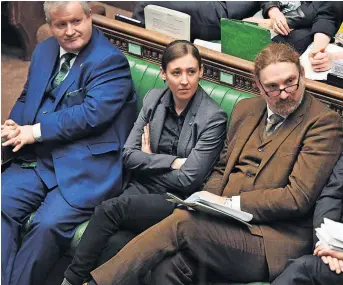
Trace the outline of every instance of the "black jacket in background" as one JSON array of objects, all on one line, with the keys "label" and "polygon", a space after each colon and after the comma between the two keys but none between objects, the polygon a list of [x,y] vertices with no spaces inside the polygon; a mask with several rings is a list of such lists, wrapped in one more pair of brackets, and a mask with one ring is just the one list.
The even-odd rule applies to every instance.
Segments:
[{"label": "black jacket in background", "polygon": [[[343,20],[343,1],[303,1],[300,7],[296,10],[285,13],[289,27],[292,29],[297,29],[304,28],[311,29],[312,36],[316,33],[324,33],[330,37],[334,37],[338,30]],[[262,13],[265,18],[269,18],[268,14],[268,10],[273,7],[281,8],[281,3],[278,1],[262,1],[261,4]]]}]

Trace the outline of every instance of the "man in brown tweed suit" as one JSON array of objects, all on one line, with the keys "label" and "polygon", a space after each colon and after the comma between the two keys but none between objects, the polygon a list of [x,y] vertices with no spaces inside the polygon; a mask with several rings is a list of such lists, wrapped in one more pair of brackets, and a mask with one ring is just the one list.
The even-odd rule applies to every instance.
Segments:
[{"label": "man in brown tweed suit", "polygon": [[223,197],[232,207],[254,214],[251,229],[233,220],[215,218],[201,213],[178,209],[169,217],[144,232],[132,241],[113,258],[92,272],[93,279],[90,283],[101,285],[174,284],[194,284],[205,269],[208,274],[204,278],[211,279],[214,275],[224,280],[240,282],[271,281],[283,270],[288,259],[311,253],[312,241],[312,218],[314,205],[328,179],[341,152],[342,126],[340,115],[328,108],[305,91],[304,71],[299,62],[299,55],[288,46],[281,44],[272,44],[265,48],[256,58],[254,71],[261,97],[240,101],[233,112],[226,142],[219,161],[203,190],[211,192]]}]

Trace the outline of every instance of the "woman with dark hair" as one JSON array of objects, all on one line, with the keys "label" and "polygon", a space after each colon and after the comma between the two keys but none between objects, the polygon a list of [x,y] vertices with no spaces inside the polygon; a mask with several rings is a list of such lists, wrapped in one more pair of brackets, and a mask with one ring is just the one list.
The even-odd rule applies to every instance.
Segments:
[{"label": "woman with dark hair", "polygon": [[221,151],[226,132],[227,115],[204,91],[198,84],[203,72],[200,55],[196,47],[188,41],[178,40],[167,45],[162,58],[161,76],[169,85],[163,89],[152,89],[146,95],[143,101],[143,106],[127,140],[124,147],[124,167],[129,177],[125,182],[124,191],[121,196],[107,200],[97,207],[81,240],[71,265],[66,270],[63,284],[79,285],[90,277],[90,271],[113,256],[131,239],[151,226],[162,220],[173,212],[175,205],[167,201],[166,191],[173,192],[184,198],[199,189],[209,174]]}]

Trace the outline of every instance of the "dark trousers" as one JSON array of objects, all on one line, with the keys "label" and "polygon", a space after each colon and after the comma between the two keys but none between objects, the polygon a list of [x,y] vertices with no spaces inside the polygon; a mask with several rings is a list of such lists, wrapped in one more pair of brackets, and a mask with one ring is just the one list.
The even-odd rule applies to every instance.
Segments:
[{"label": "dark trousers", "polygon": [[[93,212],[92,209],[77,209],[68,204],[63,197],[59,188],[47,189],[34,169],[23,169],[20,164],[14,162],[2,173],[1,230],[1,246],[2,284],[11,285],[42,285],[53,267],[60,257],[69,246],[75,231],[76,226],[87,220]],[[21,236],[22,227],[29,215],[36,210],[32,223],[30,232],[21,240]]]},{"label": "dark trousers", "polygon": [[189,254],[185,251],[178,251],[175,255],[169,256],[164,259],[150,272],[146,276],[142,282],[142,285],[186,285],[184,284],[191,285],[232,285],[232,279],[231,281],[220,275],[203,264],[195,259]]},{"label": "dark trousers", "polygon": [[294,260],[290,260],[288,265],[283,273],[278,276],[271,285],[339,285],[343,284],[343,273],[338,275],[330,270],[329,265],[324,264],[324,263],[319,257],[311,255],[307,255],[300,258]]},{"label": "dark trousers", "polygon": [[281,43],[285,43],[289,44],[295,48],[297,52],[301,54],[305,52],[308,47],[313,41],[313,36],[311,32],[311,29],[307,29],[306,28],[302,29],[296,29],[292,31],[286,36],[279,35],[275,36],[271,41]]},{"label": "dark trousers", "polygon": [[[194,284],[202,273],[201,268],[205,268],[218,275],[221,280],[227,280],[239,282],[267,281],[269,277],[264,247],[263,237],[252,235],[246,227],[233,220],[215,218],[211,216],[200,213],[177,209],[168,217],[159,223],[151,227],[143,233],[135,238],[114,257],[91,273],[97,284],[127,285],[148,284]],[[204,280],[211,279],[212,274],[205,274]],[[182,254],[187,253],[186,261]]]},{"label": "dark trousers", "polygon": [[172,213],[175,207],[175,204],[168,202],[165,195],[157,194],[141,194],[140,190],[134,185],[130,184],[131,186],[125,190],[121,196],[107,200],[95,208],[94,214],[91,218],[89,223],[77,249],[73,260],[71,264],[65,272],[65,277],[71,284],[76,285],[81,284],[90,277],[90,272],[103,262],[114,256],[122,247],[134,237],[151,226],[157,223]]}]

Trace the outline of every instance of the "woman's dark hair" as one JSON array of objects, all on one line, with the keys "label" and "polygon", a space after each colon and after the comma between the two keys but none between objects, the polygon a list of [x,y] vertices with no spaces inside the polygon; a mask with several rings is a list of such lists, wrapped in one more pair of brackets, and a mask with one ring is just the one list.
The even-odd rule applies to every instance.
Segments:
[{"label": "woman's dark hair", "polygon": [[202,61],[198,50],[195,46],[195,45],[188,41],[184,40],[175,40],[167,45],[162,57],[161,64],[163,70],[166,71],[167,66],[169,62],[173,60],[184,56],[188,54],[190,54],[198,61],[199,67],[200,69],[201,67]]}]

